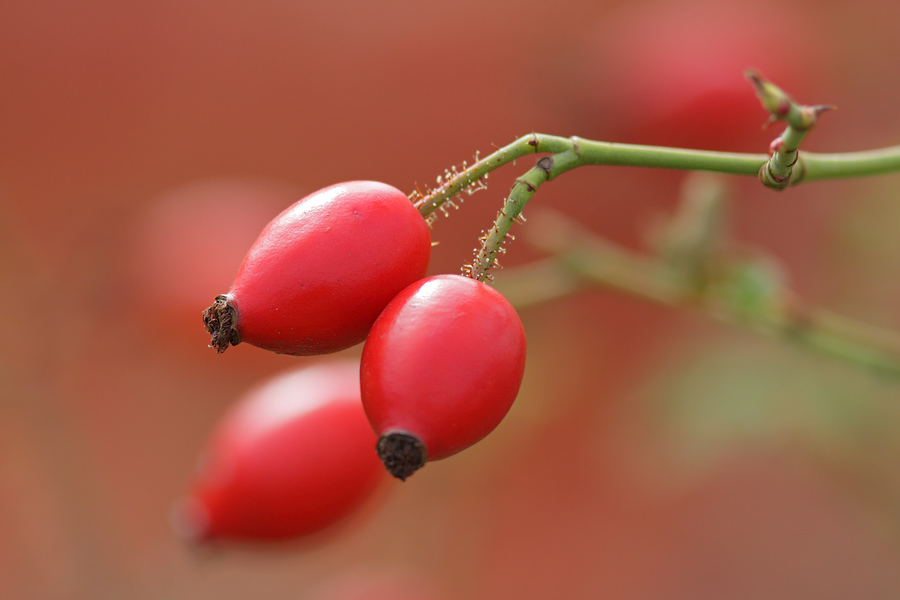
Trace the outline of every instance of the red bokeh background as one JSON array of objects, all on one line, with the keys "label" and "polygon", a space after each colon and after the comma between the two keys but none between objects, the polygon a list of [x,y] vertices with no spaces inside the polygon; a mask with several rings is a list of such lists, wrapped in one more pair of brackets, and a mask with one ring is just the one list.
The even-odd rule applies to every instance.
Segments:
[{"label": "red bokeh background", "polygon": [[[219,356],[207,348],[198,313],[229,283],[245,250],[268,219],[303,194],[342,180],[375,178],[407,191],[430,184],[445,169],[532,131],[622,141],[763,152],[777,130],[758,130],[765,118],[741,72],[755,66],[806,102],[837,104],[807,142],[816,151],[844,151],[896,144],[900,135],[899,5],[885,0],[762,3],[542,2],[333,2],[161,0],[150,2],[10,0],[0,5],[0,306],[5,314],[0,362],[0,594],[5,598],[374,598],[400,594],[423,598],[895,598],[900,592],[900,476],[896,471],[900,387],[853,368],[710,322],[598,289],[520,311],[530,344],[523,392],[505,423],[485,441],[454,458],[428,465],[335,539],[265,551],[243,548],[196,554],[176,539],[167,521],[170,508],[187,487],[197,455],[217,419],[240,393],[270,374],[317,360],[272,355],[244,345]],[[811,184],[775,195],[751,179],[733,181],[735,235],[781,258],[802,296],[884,327],[899,329],[896,233],[900,179],[891,178]],[[683,174],[619,168],[584,168],[544,186],[533,202],[566,212],[605,237],[638,248],[649,223],[673,206]],[[435,226],[433,272],[458,272],[514,180],[533,163],[523,160],[492,175],[489,186]],[[541,255],[518,240],[503,263],[508,269]],[[689,92],[713,80],[716,90],[696,99]]]}]

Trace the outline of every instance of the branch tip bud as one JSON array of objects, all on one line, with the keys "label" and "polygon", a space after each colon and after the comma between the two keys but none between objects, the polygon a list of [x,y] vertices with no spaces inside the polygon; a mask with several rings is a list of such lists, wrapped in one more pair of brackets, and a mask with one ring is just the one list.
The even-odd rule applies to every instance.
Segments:
[{"label": "branch tip bud", "polygon": [[763,106],[771,115],[767,125],[776,120],[785,118],[788,114],[794,102],[790,96],[780,88],[768,80],[752,69],[745,70],[745,76],[753,85],[757,95]]}]

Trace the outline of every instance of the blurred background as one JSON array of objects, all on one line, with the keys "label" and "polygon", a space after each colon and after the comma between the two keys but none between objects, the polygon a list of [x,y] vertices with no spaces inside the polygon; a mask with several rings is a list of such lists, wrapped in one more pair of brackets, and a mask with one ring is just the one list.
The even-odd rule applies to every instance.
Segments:
[{"label": "blurred background", "polygon": [[[851,151],[900,143],[900,4],[886,0],[779,2],[469,1],[454,3],[159,0],[152,2],[7,0],[0,5],[0,305],[4,343],[0,347],[0,596],[20,599],[377,598],[376,593],[415,598],[896,598],[900,592],[900,383],[720,324],[597,289],[520,310],[530,345],[523,390],[508,419],[486,440],[454,458],[428,465],[336,536],[275,550],[241,548],[195,553],[172,534],[168,512],[189,484],[197,458],[217,419],[243,391],[270,375],[325,359],[278,356],[244,345],[215,356],[198,316],[217,294],[227,291],[242,256],[266,222],[300,196],[339,181],[376,178],[409,192],[433,183],[444,170],[533,131],[615,141],[763,152],[780,128],[760,129],[765,116],[741,72],[753,66],[804,102],[837,104],[807,141],[810,151]],[[752,179],[731,179],[735,236],[780,258],[794,288],[809,300],[884,328],[900,330],[899,177],[811,184],[777,194]],[[649,223],[673,208],[684,174],[590,166],[543,186],[532,204],[553,207],[628,248],[642,248]],[[458,272],[529,158],[492,174],[489,186],[435,226],[432,272]],[[542,256],[520,238],[503,261],[507,270]]]}]

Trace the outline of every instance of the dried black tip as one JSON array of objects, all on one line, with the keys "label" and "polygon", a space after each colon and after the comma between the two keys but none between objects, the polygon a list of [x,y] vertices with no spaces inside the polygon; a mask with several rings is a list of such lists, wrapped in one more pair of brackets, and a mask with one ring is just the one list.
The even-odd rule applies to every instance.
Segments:
[{"label": "dried black tip", "polygon": [[237,345],[241,341],[240,336],[236,328],[236,316],[234,307],[230,305],[226,295],[218,295],[215,300],[214,304],[203,311],[202,318],[206,331],[212,336],[209,346],[216,349],[218,354],[224,352],[229,345]]},{"label": "dried black tip", "polygon": [[379,437],[376,448],[378,454],[389,473],[395,477],[404,480],[427,462],[427,452],[423,443],[412,435],[401,433],[390,433]]}]

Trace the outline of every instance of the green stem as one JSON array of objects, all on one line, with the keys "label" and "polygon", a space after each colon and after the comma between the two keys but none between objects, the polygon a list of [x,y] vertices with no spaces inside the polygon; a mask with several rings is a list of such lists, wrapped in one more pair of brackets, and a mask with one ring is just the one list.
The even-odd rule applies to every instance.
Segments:
[{"label": "green stem", "polygon": [[900,172],[900,145],[873,150],[845,153],[814,153],[804,151],[800,157],[799,166],[799,172],[795,177],[791,184],[803,182],[881,175]]},{"label": "green stem", "polygon": [[[541,218],[528,227],[528,242],[552,255],[552,264],[546,261],[508,271],[502,279],[499,288],[514,305],[533,303],[556,298],[578,289],[578,284],[563,274],[572,273],[585,281],[611,288],[656,303],[678,308],[692,308],[719,320],[742,325],[762,334],[787,340],[850,363],[895,376],[900,376],[900,340],[895,334],[860,323],[818,307],[803,304],[788,293],[782,301],[769,303],[763,308],[748,310],[721,293],[722,286],[709,285],[699,290],[675,270],[656,260],[625,249],[600,238],[566,218],[545,211]],[[545,288],[545,281],[556,282],[556,287]],[[553,268],[564,273],[553,273]],[[541,290],[530,290],[537,285]]]},{"label": "green stem", "polygon": [[[541,184],[549,179],[548,169],[536,165],[516,181],[504,206],[498,213],[496,220],[490,230],[480,238],[481,246],[471,265],[464,265],[462,270],[464,275],[480,281],[493,281],[489,271],[494,265],[499,266],[497,259],[498,254],[505,253],[504,243],[515,238],[509,232],[512,225],[516,220],[524,222],[521,212]],[[546,158],[538,162],[542,165]]]},{"label": "green stem", "polygon": [[472,186],[476,185],[493,170],[529,154],[544,153],[552,154],[554,168],[548,174],[550,179],[572,168],[585,165],[610,165],[706,171],[754,176],[768,159],[766,154],[731,153],[594,141],[578,137],[567,138],[543,134],[534,133],[523,137],[485,157],[462,171],[450,173],[438,179],[438,186],[417,200],[416,205],[422,216],[429,216],[446,202]]},{"label": "green stem", "polygon": [[[769,157],[764,154],[720,152],[594,141],[576,137],[568,138],[535,133],[523,137],[485,157],[462,171],[440,178],[438,187],[418,199],[417,206],[422,216],[428,216],[446,202],[477,183],[493,170],[528,154],[545,153],[567,156],[553,156],[555,167],[549,175],[549,180],[569,169],[585,165],[609,165],[703,171],[756,176]],[[900,171],[900,145],[874,150],[844,153],[820,153],[804,152],[800,158],[800,174],[795,176],[792,185],[801,182],[888,174]]]},{"label": "green stem", "polygon": [[465,191],[480,184],[490,172],[523,156],[536,153],[557,153],[568,149],[572,143],[569,139],[560,137],[534,133],[520,138],[508,145],[501,148],[484,158],[476,161],[472,166],[459,171],[447,171],[444,176],[437,178],[438,186],[423,196],[416,198],[416,207],[423,216],[428,217],[448,201]]},{"label": "green stem", "polygon": [[[439,186],[414,200],[419,213],[428,218],[445,203],[465,191],[480,185],[491,171],[528,154],[549,153],[517,181],[491,229],[482,239],[482,247],[472,264],[464,267],[465,274],[482,281],[490,280],[489,271],[501,254],[511,226],[540,185],[576,167],[588,165],[609,165],[672,169],[756,176],[770,162],[767,154],[732,153],[593,141],[576,137],[568,138],[534,133],[518,139],[459,172],[455,171],[437,179]],[[900,146],[854,153],[830,154],[803,153],[791,183],[837,178],[885,174],[900,171]]]},{"label": "green stem", "polygon": [[804,306],[781,312],[774,312],[744,324],[758,327],[771,335],[781,337],[842,360],[895,376],[900,376],[900,341],[895,334],[856,321],[819,307]]}]

